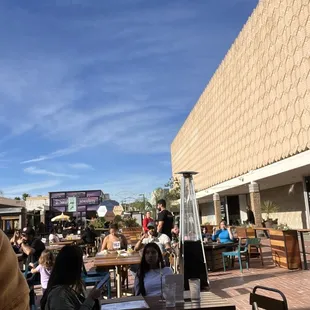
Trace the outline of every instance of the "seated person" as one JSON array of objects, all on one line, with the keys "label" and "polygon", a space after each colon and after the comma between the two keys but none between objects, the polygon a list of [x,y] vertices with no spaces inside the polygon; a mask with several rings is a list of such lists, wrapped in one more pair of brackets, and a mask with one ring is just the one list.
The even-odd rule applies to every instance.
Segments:
[{"label": "seated person", "polygon": [[208,231],[207,226],[204,226],[202,229],[202,240],[205,241],[205,239],[209,241],[210,239],[212,242],[212,236]]},{"label": "seated person", "polygon": [[86,244],[94,245],[96,240],[97,235],[94,230],[94,226],[92,225],[91,225],[87,227],[86,228],[84,232],[81,237],[81,238],[84,242]]},{"label": "seated person", "polygon": [[142,236],[135,246],[135,251],[138,251],[142,249],[146,244],[151,243],[156,243],[159,247],[160,248],[162,253],[166,251],[170,251],[171,247],[170,242],[170,238],[166,235],[162,233],[157,232],[156,224],[154,222],[150,222],[147,226],[148,229],[148,233],[142,235]]},{"label": "seated person", "polygon": [[0,309],[13,310],[25,310],[29,309],[29,288],[26,280],[20,270],[16,256],[10,244],[9,240],[2,230],[0,228],[0,276]]},{"label": "seated person", "polygon": [[217,241],[218,237],[220,239],[220,243],[230,243],[234,240],[230,227],[227,228],[226,223],[225,221],[221,221],[219,230],[216,230],[216,227],[213,228],[212,241]]},{"label": "seated person", "polygon": [[177,224],[175,224],[173,229],[171,230],[172,236],[172,240],[174,243],[178,243],[179,241],[179,228]]},{"label": "seated person", "polygon": [[63,228],[63,232],[65,235],[69,235],[71,234],[75,235],[77,232],[77,225],[75,221],[75,218],[73,218],[71,222],[67,222],[65,225],[64,230]]},{"label": "seated person", "polygon": [[60,241],[60,239],[57,234],[55,228],[52,228],[51,232],[49,236],[49,242],[52,243],[56,243]]},{"label": "seated person", "polygon": [[[116,233],[118,232],[118,225],[116,224],[112,224],[111,223],[109,231],[111,233],[104,238],[102,246],[101,251],[105,250],[109,250],[111,251],[121,249],[127,249],[127,240],[124,235]],[[126,278],[128,277],[127,268],[124,267],[122,270],[122,285],[124,286]],[[120,244],[120,247],[116,246],[116,244]]]},{"label": "seated person", "polygon": [[38,262],[39,258],[41,254],[45,249],[45,245],[44,244],[40,239],[36,238],[35,237],[35,233],[34,229],[29,227],[25,227],[22,231],[21,238],[17,241],[20,246],[20,250],[24,253],[24,258],[29,258],[29,262],[33,264],[34,263]]},{"label": "seated person", "polygon": [[102,289],[93,288],[86,296],[86,290],[83,283],[81,271],[83,264],[83,252],[79,246],[71,245],[62,248],[57,256],[49,278],[46,290],[40,301],[41,310],[82,310],[100,309],[98,298],[102,297]]},{"label": "seated person", "polygon": [[120,242],[120,249],[127,249],[127,240],[124,235],[118,233],[118,225],[116,224],[111,224],[109,230],[109,235],[108,235],[104,238],[102,246],[101,251],[106,250],[116,250],[118,249],[116,245],[116,243]]},{"label": "seated person", "polygon": [[95,246],[95,243],[97,235],[94,230],[94,226],[92,225],[91,225],[87,227],[86,228],[82,235],[81,234],[82,243],[86,244],[87,245],[86,250],[86,254],[88,258],[89,254],[90,256],[91,248]]},{"label": "seated person", "polygon": [[162,254],[159,247],[156,243],[149,243],[145,245],[140,265],[137,274],[135,278],[134,286],[135,290],[135,295],[150,296],[161,296],[161,282],[163,286],[165,283],[165,276],[173,274],[171,267],[163,267],[164,265]]}]

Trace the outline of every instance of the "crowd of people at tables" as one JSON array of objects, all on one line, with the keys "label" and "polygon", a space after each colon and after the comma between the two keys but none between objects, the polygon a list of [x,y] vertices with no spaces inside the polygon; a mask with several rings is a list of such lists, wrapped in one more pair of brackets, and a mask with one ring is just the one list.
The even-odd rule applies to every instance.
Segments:
[{"label": "crowd of people at tables", "polygon": [[[30,227],[25,227],[21,233],[16,232],[11,240],[12,245],[0,230],[0,254],[10,258],[7,262],[14,265],[10,270],[9,278],[13,280],[5,292],[0,293],[0,303],[5,302],[6,309],[27,309],[26,303],[29,302],[29,289],[26,289],[27,283],[18,269],[17,261],[14,253],[21,253],[30,262],[29,267],[32,274],[40,274],[41,283],[43,296],[41,300],[41,310],[74,309],[99,309],[98,299],[102,296],[101,290],[94,287],[86,297],[86,291],[81,276],[81,272],[83,264],[83,250],[77,245],[65,246],[60,251],[56,258],[51,251],[45,249],[45,245],[40,239],[35,237],[35,231]],[[143,221],[143,233],[132,250],[143,251],[140,265],[129,267],[135,277],[134,288],[136,295],[149,296],[160,295],[160,284],[164,279],[165,275],[172,274],[172,270],[169,266],[167,258],[172,251],[171,240],[177,244],[179,229],[177,225],[173,225],[174,221],[173,216],[166,208],[165,200],[160,200],[158,204],[159,214],[157,224],[148,213]],[[109,234],[104,238],[101,249],[113,251],[115,242],[117,242],[121,249],[128,249],[128,242],[123,234],[118,232],[118,225],[112,224],[109,230]],[[230,229],[226,227],[226,223],[222,221],[219,229],[213,229],[211,240],[226,243],[233,242],[234,238]],[[85,242],[93,242],[95,235],[92,227],[88,227],[84,233]],[[23,301],[16,305],[16,301],[12,299],[14,289],[24,293]],[[54,229],[48,238],[52,242],[57,242],[57,235]],[[207,234],[206,227],[201,234]],[[1,263],[0,272],[3,268]]]}]

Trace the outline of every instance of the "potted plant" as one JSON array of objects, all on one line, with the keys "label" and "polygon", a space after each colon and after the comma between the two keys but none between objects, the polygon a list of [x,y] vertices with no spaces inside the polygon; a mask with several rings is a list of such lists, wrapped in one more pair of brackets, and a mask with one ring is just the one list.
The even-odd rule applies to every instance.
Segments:
[{"label": "potted plant", "polygon": [[106,222],[104,217],[99,217],[95,219],[90,223],[94,226],[94,228],[99,230],[103,228],[104,228]]},{"label": "potted plant", "polygon": [[131,217],[128,217],[123,219],[124,227],[127,228],[136,228],[141,226],[136,222],[136,219]]},{"label": "potted plant", "polygon": [[270,214],[273,213],[275,213],[279,211],[279,206],[272,201],[268,200],[262,203],[261,209],[262,213],[266,213],[267,219],[266,217],[265,224],[266,228],[272,228],[273,225],[275,221],[274,220],[270,218]]}]

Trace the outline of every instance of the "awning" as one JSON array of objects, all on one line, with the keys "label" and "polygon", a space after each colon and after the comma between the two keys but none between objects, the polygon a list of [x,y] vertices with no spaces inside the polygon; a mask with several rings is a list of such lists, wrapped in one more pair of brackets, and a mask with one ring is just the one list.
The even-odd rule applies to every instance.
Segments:
[{"label": "awning", "polygon": [[16,208],[0,208],[0,215],[3,214],[18,214],[22,212],[22,208],[18,208],[14,207]]}]

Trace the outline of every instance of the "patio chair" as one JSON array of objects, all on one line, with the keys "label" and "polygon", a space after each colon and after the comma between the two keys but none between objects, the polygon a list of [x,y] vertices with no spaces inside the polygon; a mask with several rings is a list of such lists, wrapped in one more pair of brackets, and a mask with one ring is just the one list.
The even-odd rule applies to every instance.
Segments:
[{"label": "patio chair", "polygon": [[249,238],[248,241],[248,246],[249,260],[249,264],[250,266],[251,252],[251,248],[254,247],[259,251],[259,253],[261,261],[262,266],[264,266],[262,251],[261,244],[261,239],[259,238]]},{"label": "patio chair", "polygon": [[94,286],[104,278],[107,277],[106,285],[107,289],[107,295],[110,300],[111,296],[111,284],[110,273],[108,272],[87,272],[83,262],[83,264],[82,279],[85,285],[88,286]]},{"label": "patio chair", "polygon": [[240,237],[238,247],[236,251],[223,252],[222,255],[222,257],[224,272],[226,272],[226,264],[225,260],[227,256],[229,260],[230,261],[235,259],[235,257],[238,257],[239,264],[241,273],[243,272],[242,263],[242,256],[245,256],[246,260],[246,267],[248,270],[248,259],[249,261],[248,254],[248,239],[246,239],[246,243],[244,244],[242,244],[242,240]]},{"label": "patio chair", "polygon": [[[288,310],[288,307],[287,300],[284,294],[280,291],[276,289],[262,286],[255,286],[252,293],[250,293],[250,305],[252,305],[252,310],[255,310],[261,308],[261,309],[270,310],[275,310],[273,309],[282,310]],[[280,295],[282,298],[282,300],[276,299],[266,296],[255,293],[258,289],[276,293]]]}]

